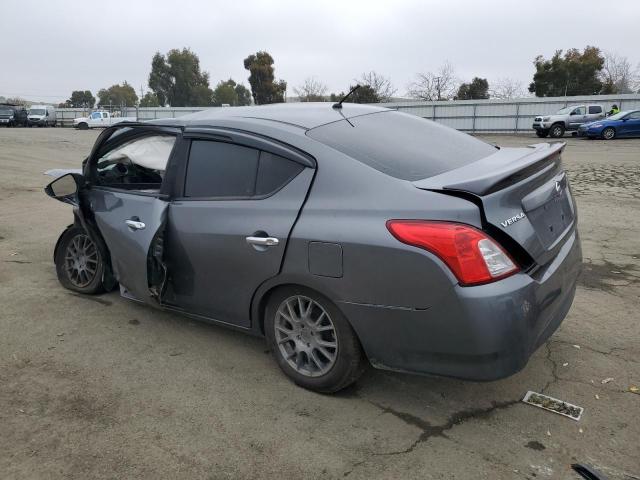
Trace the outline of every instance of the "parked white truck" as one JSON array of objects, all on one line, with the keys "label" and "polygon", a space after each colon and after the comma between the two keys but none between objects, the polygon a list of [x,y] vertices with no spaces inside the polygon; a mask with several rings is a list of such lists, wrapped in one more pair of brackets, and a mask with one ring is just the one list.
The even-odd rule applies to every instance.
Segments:
[{"label": "parked white truck", "polygon": [[137,121],[137,117],[132,117],[112,116],[108,111],[94,111],[87,117],[75,118],[73,126],[78,129],[83,130],[91,128],[105,128],[121,122],[133,122]]}]

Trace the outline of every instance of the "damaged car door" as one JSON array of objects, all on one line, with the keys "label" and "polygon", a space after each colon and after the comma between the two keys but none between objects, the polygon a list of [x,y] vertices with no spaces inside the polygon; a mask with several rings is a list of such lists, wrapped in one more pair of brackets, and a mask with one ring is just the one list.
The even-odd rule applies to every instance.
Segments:
[{"label": "damaged car door", "polygon": [[315,160],[305,154],[264,138],[228,130],[217,132],[191,131],[187,128],[184,133],[184,141],[190,144],[186,162],[181,162],[182,173],[177,176],[177,191],[168,212],[166,257],[170,276],[164,302],[193,314],[242,327],[249,327],[251,300],[258,287],[265,281],[279,273],[289,236],[305,199],[315,171]]},{"label": "damaged car door", "polygon": [[161,250],[169,196],[162,190],[168,163],[174,149],[179,129],[136,126],[114,128],[105,139],[94,151],[87,166],[90,185],[85,194],[96,224],[109,250],[114,274],[119,283],[123,295],[147,303],[158,303],[166,274],[161,257],[153,254]]}]

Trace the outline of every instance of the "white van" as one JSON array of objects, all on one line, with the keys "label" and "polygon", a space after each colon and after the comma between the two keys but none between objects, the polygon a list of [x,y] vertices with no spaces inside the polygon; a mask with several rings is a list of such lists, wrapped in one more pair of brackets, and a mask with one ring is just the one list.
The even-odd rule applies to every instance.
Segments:
[{"label": "white van", "polygon": [[29,128],[35,125],[44,127],[51,126],[56,126],[57,122],[56,115],[56,111],[54,107],[50,105],[32,105],[28,112],[28,117],[27,121]]}]

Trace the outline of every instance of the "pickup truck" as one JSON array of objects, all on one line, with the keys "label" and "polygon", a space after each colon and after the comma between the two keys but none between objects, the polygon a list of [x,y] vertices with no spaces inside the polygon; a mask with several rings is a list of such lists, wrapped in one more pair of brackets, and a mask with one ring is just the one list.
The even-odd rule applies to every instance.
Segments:
[{"label": "pickup truck", "polygon": [[111,126],[118,123],[128,121],[133,122],[137,121],[137,117],[130,117],[112,116],[108,111],[95,111],[88,117],[75,118],[73,126],[78,129],[83,130],[91,128],[103,128]]},{"label": "pickup truck", "polygon": [[549,136],[555,138],[559,138],[563,136],[566,131],[577,131],[580,125],[602,119],[606,116],[603,106],[598,104],[588,104],[586,105],[574,105],[566,107],[551,115],[541,116],[536,116],[532,127],[536,132],[537,136],[543,138]]}]

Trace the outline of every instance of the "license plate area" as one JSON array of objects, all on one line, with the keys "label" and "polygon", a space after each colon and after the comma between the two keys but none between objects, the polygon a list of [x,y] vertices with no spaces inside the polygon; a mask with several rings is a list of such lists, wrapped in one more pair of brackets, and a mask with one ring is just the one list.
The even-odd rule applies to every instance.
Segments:
[{"label": "license plate area", "polygon": [[527,211],[526,213],[542,245],[547,248],[553,245],[555,241],[559,238],[574,221],[574,215],[573,204],[570,193],[565,181],[564,186],[546,202],[537,207]]}]

